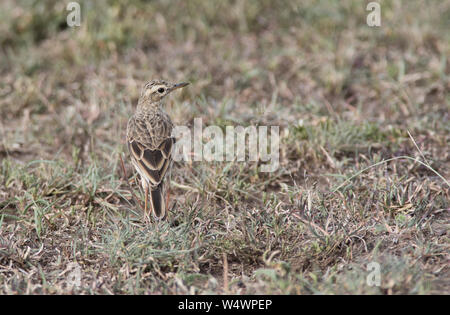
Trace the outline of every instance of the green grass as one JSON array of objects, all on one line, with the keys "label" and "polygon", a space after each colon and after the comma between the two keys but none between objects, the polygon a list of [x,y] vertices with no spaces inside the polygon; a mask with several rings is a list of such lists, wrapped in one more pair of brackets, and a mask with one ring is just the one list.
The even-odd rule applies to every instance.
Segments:
[{"label": "green grass", "polygon": [[[448,294],[449,218],[450,69],[449,2],[382,1],[382,27],[372,29],[366,25],[365,3],[358,1],[225,1],[81,1],[82,25],[78,28],[67,28],[65,4],[59,1],[4,1],[0,5],[0,198],[0,294]],[[145,224],[140,204],[142,196],[124,144],[127,119],[133,113],[143,82],[156,78],[192,82],[188,89],[171,96],[166,107],[176,125],[193,126],[194,117],[202,117],[204,125],[280,125],[280,167],[273,173],[259,173],[257,162],[177,162],[172,172],[171,210],[166,222]],[[374,261],[381,265],[381,286],[369,286],[367,265]],[[75,286],[69,281],[79,267],[81,285]],[[127,179],[121,167],[123,156]]]}]

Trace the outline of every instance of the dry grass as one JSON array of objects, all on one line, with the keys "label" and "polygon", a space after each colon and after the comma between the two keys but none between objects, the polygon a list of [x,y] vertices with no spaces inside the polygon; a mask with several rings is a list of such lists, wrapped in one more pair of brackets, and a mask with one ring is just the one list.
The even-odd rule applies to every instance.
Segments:
[{"label": "dry grass", "polygon": [[[83,9],[81,28],[67,28],[64,2],[56,1],[6,1],[0,3],[0,242],[0,294],[46,294],[182,294],[222,293],[241,294],[449,294],[449,187],[444,183],[450,179],[450,71],[449,0],[430,5],[419,1],[382,1],[382,28],[367,27],[365,5],[360,1],[247,1],[92,1],[80,2]],[[202,117],[205,125],[279,125],[281,131],[280,168],[274,173],[258,173],[256,163],[209,162],[177,163],[172,173],[174,207],[167,222],[149,225],[143,222],[141,212],[123,175],[119,158],[123,155],[128,176],[134,174],[125,154],[124,137],[127,117],[131,114],[143,82],[153,78],[190,81],[192,86],[168,100],[168,110],[176,124],[191,126],[195,117]],[[381,287],[367,286],[367,263],[378,262],[381,266]],[[80,286],[71,285],[70,278],[78,267],[81,274]],[[135,195],[142,197],[137,184],[129,178]]]}]

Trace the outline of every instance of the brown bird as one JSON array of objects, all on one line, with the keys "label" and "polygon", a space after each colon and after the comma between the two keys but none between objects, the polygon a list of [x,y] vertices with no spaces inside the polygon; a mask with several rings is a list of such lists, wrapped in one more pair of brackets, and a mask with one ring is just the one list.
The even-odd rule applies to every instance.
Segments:
[{"label": "brown bird", "polygon": [[175,84],[162,80],[154,80],[147,83],[144,87],[140,96],[135,114],[129,119],[127,127],[127,143],[133,165],[139,174],[141,179],[141,184],[145,194],[145,214],[147,214],[148,204],[149,199],[151,211],[156,219],[163,219],[166,215],[165,189],[164,180],[165,176],[171,167],[172,161],[172,153],[175,142],[175,138],[171,136],[173,124],[170,118],[163,110],[163,98],[174,90],[187,86],[190,83],[181,83]]}]

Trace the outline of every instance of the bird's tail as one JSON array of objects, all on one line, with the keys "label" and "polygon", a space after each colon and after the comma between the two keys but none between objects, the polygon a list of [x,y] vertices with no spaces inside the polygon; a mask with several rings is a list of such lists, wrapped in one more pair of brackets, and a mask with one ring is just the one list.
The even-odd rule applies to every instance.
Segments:
[{"label": "bird's tail", "polygon": [[166,208],[164,196],[163,191],[163,183],[161,183],[155,188],[150,188],[149,195],[151,209],[154,217],[159,220],[163,219],[166,215]]}]

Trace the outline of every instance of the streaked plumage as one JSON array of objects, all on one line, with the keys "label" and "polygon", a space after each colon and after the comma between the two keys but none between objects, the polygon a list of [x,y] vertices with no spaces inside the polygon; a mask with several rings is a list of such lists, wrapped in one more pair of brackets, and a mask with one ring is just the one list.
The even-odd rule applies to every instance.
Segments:
[{"label": "streaked plumage", "polygon": [[175,139],[171,136],[173,125],[170,118],[162,109],[162,99],[169,93],[178,88],[184,87],[188,83],[173,84],[169,82],[161,80],[153,80],[145,85],[142,91],[135,114],[129,119],[127,129],[127,145],[130,152],[131,161],[141,178],[141,184],[145,193],[145,212],[147,209],[147,201],[149,196],[151,210],[155,218],[162,219],[166,216],[165,193],[165,183],[164,178],[170,169],[172,162],[172,153],[175,143]]}]

